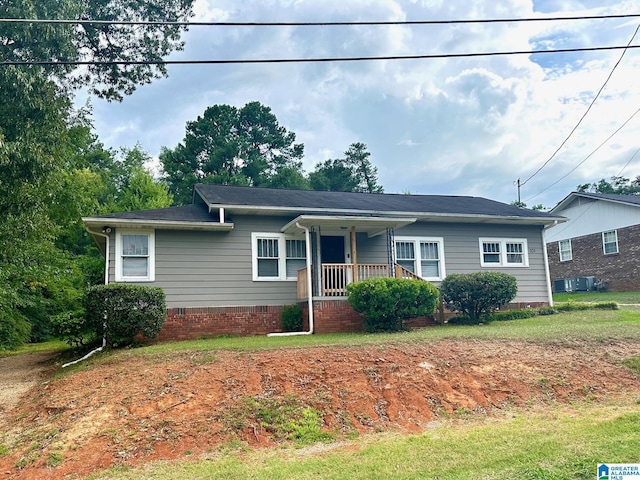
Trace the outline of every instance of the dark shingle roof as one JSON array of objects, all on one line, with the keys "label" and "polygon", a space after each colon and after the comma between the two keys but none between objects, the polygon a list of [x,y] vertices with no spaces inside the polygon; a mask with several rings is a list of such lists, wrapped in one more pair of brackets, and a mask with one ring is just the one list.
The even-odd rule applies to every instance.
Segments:
[{"label": "dark shingle roof", "polygon": [[210,214],[206,205],[200,203],[190,205],[164,208],[129,212],[115,213],[100,216],[99,218],[103,218],[139,220],[174,221],[177,222],[219,222],[217,212]]},{"label": "dark shingle roof", "polygon": [[527,218],[537,219],[558,217],[547,213],[525,209],[480,197],[464,196],[388,194],[294,190],[206,184],[197,184],[195,189],[208,204],[226,206],[238,206],[279,207],[293,210],[298,209],[309,211],[350,210],[355,214],[359,212],[367,212],[457,215],[470,215]]}]

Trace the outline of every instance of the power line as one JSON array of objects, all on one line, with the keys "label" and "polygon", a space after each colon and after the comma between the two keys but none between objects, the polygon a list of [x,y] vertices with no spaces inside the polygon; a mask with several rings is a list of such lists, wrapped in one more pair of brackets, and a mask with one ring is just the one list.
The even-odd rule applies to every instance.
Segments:
[{"label": "power line", "polygon": [[599,15],[589,16],[539,17],[490,19],[428,20],[404,21],[354,21],[332,22],[200,22],[178,21],[129,21],[107,20],[77,19],[37,19],[15,18],[0,18],[0,23],[14,23],[77,24],[116,25],[140,25],[163,26],[244,26],[251,27],[296,26],[361,26],[410,25],[438,25],[461,24],[504,23],[580,20],[615,19],[635,18],[640,17],[640,13],[632,14]]},{"label": "power line", "polygon": [[562,49],[515,51],[441,54],[433,54],[398,56],[346,57],[302,58],[248,59],[191,60],[145,60],[127,61],[123,60],[107,61],[86,60],[52,61],[8,61],[0,62],[0,66],[70,66],[93,65],[173,65],[228,64],[256,64],[279,63],[305,63],[340,62],[395,60],[408,60],[454,58],[461,58],[510,55],[521,55],[599,51],[616,50],[634,48],[640,48],[640,45],[630,46],[615,46],[593,47]]},{"label": "power line", "polygon": [[583,164],[592,156],[603,146],[621,130],[640,112],[640,108],[638,108],[627,120],[610,135],[588,155],[574,167],[559,179],[540,191],[536,194],[524,201],[526,203],[557,184],[572,173],[579,167]]},{"label": "power line", "polygon": [[608,83],[616,69],[622,60],[628,48],[630,48],[631,43],[637,34],[640,28],[640,24],[639,24],[623,51],[620,57],[613,67],[606,79],[577,123],[570,132],[569,134],[560,145],[546,161],[530,176],[523,182],[518,184],[519,188],[523,186],[540,172],[558,153],[564,146],[581,124]]},{"label": "power line", "polygon": [[635,158],[638,153],[640,153],[640,146],[631,157],[625,164],[619,172],[617,176],[619,177],[623,174],[622,173],[631,162]]}]

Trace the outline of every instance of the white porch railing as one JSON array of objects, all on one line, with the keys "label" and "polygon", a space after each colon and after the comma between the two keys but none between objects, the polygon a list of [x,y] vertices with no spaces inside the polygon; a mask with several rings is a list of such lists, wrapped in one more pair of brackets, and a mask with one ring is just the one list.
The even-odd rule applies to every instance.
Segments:
[{"label": "white porch railing", "polygon": [[[323,297],[342,297],[346,296],[346,289],[347,285],[355,281],[364,280],[374,278],[386,278],[390,277],[403,278],[420,278],[410,271],[399,265],[395,265],[391,273],[387,264],[358,264],[354,270],[354,264],[322,264],[321,268],[320,289],[320,295]],[[307,269],[305,268],[298,271],[297,292],[299,300],[307,298],[309,294],[306,281]]]}]

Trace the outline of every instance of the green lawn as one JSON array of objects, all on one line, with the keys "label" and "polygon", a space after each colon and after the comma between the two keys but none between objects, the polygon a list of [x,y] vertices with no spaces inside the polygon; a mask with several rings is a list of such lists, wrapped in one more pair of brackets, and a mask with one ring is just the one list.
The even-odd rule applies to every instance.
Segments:
[{"label": "green lawn", "polygon": [[640,292],[576,292],[572,293],[554,293],[553,296],[554,302],[566,302],[570,301],[583,302],[599,302],[614,301],[621,304],[640,304]]},{"label": "green lawn", "polygon": [[20,346],[14,350],[0,350],[0,358],[5,357],[26,354],[45,352],[59,352],[61,353],[69,350],[69,346],[65,342],[58,340],[51,340],[44,342],[24,345]]},{"label": "green lawn", "polygon": [[164,343],[133,350],[130,354],[162,354],[177,350],[205,351],[222,349],[241,350],[246,351],[283,348],[302,348],[312,346],[353,346],[373,344],[407,342],[420,342],[451,338],[462,339],[466,338],[497,339],[554,343],[572,339],[581,339],[600,342],[607,340],[622,340],[630,338],[640,338],[640,313],[626,310],[587,310],[533,317],[528,319],[497,322],[477,326],[461,326],[447,325],[427,327],[409,332],[386,334],[347,334],[311,335],[284,337],[270,337],[262,336],[206,339],[190,341]]}]

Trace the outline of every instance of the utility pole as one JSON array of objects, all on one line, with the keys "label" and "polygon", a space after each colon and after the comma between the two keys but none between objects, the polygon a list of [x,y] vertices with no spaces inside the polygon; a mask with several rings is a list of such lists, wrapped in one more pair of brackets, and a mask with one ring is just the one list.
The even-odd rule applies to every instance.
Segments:
[{"label": "utility pole", "polygon": [[521,181],[519,177],[514,183],[517,187],[517,198],[518,204],[521,204]]}]

